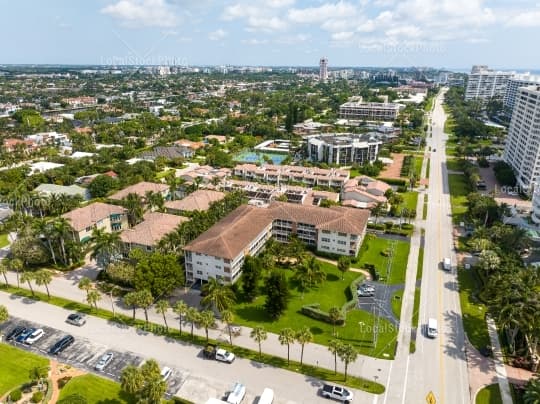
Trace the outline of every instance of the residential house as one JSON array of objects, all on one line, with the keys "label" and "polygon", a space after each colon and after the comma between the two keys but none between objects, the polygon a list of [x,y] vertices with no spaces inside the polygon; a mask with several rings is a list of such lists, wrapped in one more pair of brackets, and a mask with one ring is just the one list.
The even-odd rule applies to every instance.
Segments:
[{"label": "residential house", "polygon": [[73,196],[79,195],[82,199],[86,201],[92,199],[88,189],[75,185],[65,186],[53,184],[41,184],[33,190],[35,192],[42,195],[49,196],[53,194],[59,194]]},{"label": "residential house", "polygon": [[365,176],[361,176],[348,180],[341,192],[341,198],[343,206],[350,206],[360,208],[372,208],[378,203],[386,203],[387,199],[385,196],[386,191],[392,188],[387,183]]}]

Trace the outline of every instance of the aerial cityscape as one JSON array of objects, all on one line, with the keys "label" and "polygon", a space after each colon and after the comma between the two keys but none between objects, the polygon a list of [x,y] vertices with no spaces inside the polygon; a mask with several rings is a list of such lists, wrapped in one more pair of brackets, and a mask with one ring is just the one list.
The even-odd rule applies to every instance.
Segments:
[{"label": "aerial cityscape", "polygon": [[375,404],[540,404],[540,55],[532,45],[540,27],[540,4],[533,2],[395,0],[271,0],[259,4],[242,0],[104,0],[85,2],[23,0],[4,4],[0,27],[4,39],[0,59],[0,403],[101,404],[105,403],[258,404],[370,403]]}]

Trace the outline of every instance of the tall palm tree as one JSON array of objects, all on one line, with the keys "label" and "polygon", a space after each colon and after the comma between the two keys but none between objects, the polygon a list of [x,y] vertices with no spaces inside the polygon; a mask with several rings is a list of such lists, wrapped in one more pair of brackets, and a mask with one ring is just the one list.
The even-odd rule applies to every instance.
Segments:
[{"label": "tall palm tree", "polygon": [[18,258],[13,258],[8,261],[8,266],[11,270],[16,272],[17,282],[17,287],[20,288],[20,273],[23,268],[23,261]]},{"label": "tall palm tree", "polygon": [[209,328],[213,326],[215,322],[214,313],[209,310],[205,310],[200,313],[199,322],[201,326],[205,329],[206,341],[207,343],[209,340]]},{"label": "tall palm tree", "polygon": [[307,326],[304,326],[303,328],[298,331],[296,335],[296,339],[301,346],[301,357],[300,364],[302,367],[303,363],[303,360],[304,348],[306,344],[312,342],[313,340],[313,335],[310,330]]},{"label": "tall palm tree", "polygon": [[87,295],[87,301],[88,303],[91,307],[94,306],[97,312],[98,309],[97,304],[100,299],[102,298],[100,293],[96,290],[90,290]]},{"label": "tall palm tree", "polygon": [[220,313],[229,308],[233,305],[235,301],[235,297],[234,293],[228,285],[223,285],[215,278],[210,277],[207,283],[203,286],[202,290],[205,295],[201,301],[201,305],[206,308],[213,307],[220,312]]},{"label": "tall palm tree", "polygon": [[222,321],[226,323],[229,335],[230,344],[231,346],[233,345],[232,338],[232,333],[231,324],[233,323],[234,319],[234,313],[230,310],[225,310],[221,312],[221,317]]},{"label": "tall palm tree", "polygon": [[140,392],[145,382],[144,377],[137,367],[129,365],[122,370],[120,379],[121,385],[122,390],[128,393],[128,394],[135,395]]},{"label": "tall palm tree", "polygon": [[267,339],[268,337],[266,330],[262,327],[261,326],[257,326],[252,329],[252,330],[250,334],[250,337],[255,340],[258,344],[259,350],[259,359],[262,355],[262,348],[261,346],[263,341]]},{"label": "tall palm tree", "polygon": [[344,374],[344,380],[347,381],[347,377],[348,367],[349,364],[355,362],[358,357],[358,353],[352,345],[348,344],[344,344],[338,351],[338,355],[344,364],[345,365]]},{"label": "tall palm tree", "polygon": [[132,308],[132,319],[135,320],[136,314],[136,310],[139,306],[138,305],[138,300],[137,291],[127,293],[123,298],[123,301],[125,305]]},{"label": "tall palm tree", "polygon": [[302,264],[295,270],[294,279],[299,282],[302,290],[302,298],[305,290],[323,282],[326,278],[326,274],[323,270],[319,261],[313,255],[310,258],[303,260]]},{"label": "tall palm tree", "polygon": [[334,370],[334,374],[338,373],[337,372],[337,360],[338,352],[339,352],[343,349],[343,345],[341,341],[337,340],[331,340],[328,345],[328,349],[334,356],[334,364],[335,366]]},{"label": "tall palm tree", "polygon": [[127,210],[127,214],[129,225],[132,227],[141,222],[144,214],[144,206],[142,198],[137,194],[133,193],[129,193],[123,200],[123,205]]},{"label": "tall palm tree", "polygon": [[145,195],[145,198],[146,202],[150,208],[151,212],[156,210],[162,212],[164,209],[164,205],[165,201],[162,194],[158,192],[148,191],[147,191]]},{"label": "tall palm tree", "polygon": [[60,244],[60,247],[62,258],[64,265],[68,265],[68,261],[66,252],[65,243],[66,238],[68,237],[72,230],[68,220],[62,217],[57,217],[53,222],[53,227],[55,235],[58,239]]},{"label": "tall palm tree", "polygon": [[87,295],[87,298],[89,292],[92,288],[92,284],[91,280],[87,277],[83,277],[79,280],[78,284],[78,288],[85,291]]},{"label": "tall palm tree", "polygon": [[288,366],[290,363],[290,345],[294,343],[296,339],[296,335],[293,329],[289,328],[285,328],[281,330],[280,330],[278,338],[281,345],[287,345],[287,356]]},{"label": "tall palm tree", "polygon": [[182,334],[182,324],[185,316],[187,312],[188,308],[187,304],[184,301],[180,300],[173,306],[173,310],[179,317],[179,330],[181,336]]},{"label": "tall palm tree", "polygon": [[191,328],[191,337],[193,340],[194,336],[194,326],[199,323],[200,316],[200,312],[194,307],[189,307],[186,313],[186,319],[190,322]]},{"label": "tall palm tree", "polygon": [[2,274],[4,278],[6,287],[7,286],[9,286],[9,283],[7,277],[8,268],[6,264],[6,261],[2,260],[0,260],[0,274]]},{"label": "tall palm tree", "polygon": [[33,222],[32,226],[35,233],[40,239],[43,238],[46,240],[45,243],[48,250],[55,265],[57,264],[55,252],[52,244],[52,240],[54,236],[52,227],[50,222],[46,219],[42,218],[38,218]]},{"label": "tall palm tree", "polygon": [[52,277],[51,273],[47,270],[45,269],[41,269],[34,273],[34,280],[37,286],[45,286],[48,298],[49,300],[50,298],[50,294],[48,286],[52,281]]},{"label": "tall palm tree", "polygon": [[31,281],[35,280],[34,279],[34,273],[30,271],[25,271],[21,274],[20,280],[22,283],[27,282],[28,286],[31,291],[32,296],[35,296],[35,293],[32,287]]},{"label": "tall palm tree", "polygon": [[150,291],[146,289],[145,289],[138,292],[137,293],[137,305],[143,309],[145,317],[145,321],[147,325],[149,321],[148,314],[148,310],[152,304],[154,299]]},{"label": "tall palm tree", "polygon": [[168,323],[167,324],[166,314],[170,307],[168,301],[164,300],[159,300],[156,304],[156,311],[160,314],[162,314],[167,333],[169,332]]},{"label": "tall palm tree", "polygon": [[114,257],[120,252],[121,237],[119,232],[107,232],[103,229],[99,229],[95,228],[92,232],[92,239],[93,243],[92,248],[91,258],[94,259],[105,268],[107,268],[111,262],[113,257]]}]

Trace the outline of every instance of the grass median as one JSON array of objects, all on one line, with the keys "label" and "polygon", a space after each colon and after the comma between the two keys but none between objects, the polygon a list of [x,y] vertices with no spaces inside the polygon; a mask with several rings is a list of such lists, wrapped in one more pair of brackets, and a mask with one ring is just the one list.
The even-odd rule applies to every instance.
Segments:
[{"label": "grass median", "polygon": [[[35,292],[33,297],[31,291],[11,286],[1,285],[0,290],[17,296],[58,306],[71,311],[75,311],[98,317],[110,321],[128,325],[157,335],[161,335],[191,343],[195,345],[205,346],[207,342],[204,337],[197,335],[193,337],[185,332],[181,336],[178,330],[171,328],[167,331],[163,325],[152,323],[148,323],[138,319],[134,320],[128,316],[116,314],[114,317],[111,311],[100,309],[96,310],[85,304],[54,296],[49,299],[45,293]],[[334,374],[333,370],[307,365],[300,366],[298,362],[291,361],[288,365],[286,359],[265,354],[259,356],[258,352],[242,347],[233,346],[229,349],[240,357],[251,359],[256,362],[263,363],[331,382],[335,382],[375,394],[382,394],[385,390],[385,386],[370,380],[349,376],[345,382],[343,373]],[[211,340],[209,341],[217,344],[222,342]]]}]

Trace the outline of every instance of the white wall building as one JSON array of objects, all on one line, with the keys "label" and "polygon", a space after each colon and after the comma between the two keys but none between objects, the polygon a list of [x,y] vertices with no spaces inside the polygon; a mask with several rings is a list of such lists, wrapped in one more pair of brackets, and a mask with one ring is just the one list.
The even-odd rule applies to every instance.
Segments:
[{"label": "white wall building", "polygon": [[525,87],[540,84],[540,76],[536,75],[532,75],[529,73],[524,74],[517,74],[508,79],[506,90],[503,101],[505,106],[511,109],[513,109],[518,92],[518,87]]},{"label": "white wall building", "polygon": [[319,73],[319,80],[322,82],[326,82],[328,78],[328,59],[325,57],[324,57],[320,59],[319,68],[320,66]]},{"label": "white wall building", "polygon": [[400,110],[404,106],[394,103],[382,102],[384,103],[376,102],[363,102],[362,97],[359,97],[358,100],[349,101],[341,105],[339,111],[339,116],[341,119],[356,120],[383,121],[392,121],[396,119]]},{"label": "white wall building", "polygon": [[382,143],[378,138],[369,134],[348,134],[330,134],[310,137],[307,141],[308,147],[308,156],[311,161],[318,162],[324,162],[328,164],[335,164],[345,166],[355,163],[362,164],[375,161],[378,155],[379,149]]},{"label": "white wall building", "polygon": [[486,101],[494,97],[504,97],[506,90],[506,88],[509,78],[515,73],[511,72],[496,71],[486,68],[486,66],[474,66],[473,69],[468,77],[467,87],[465,93],[465,100],[479,99],[483,101]]},{"label": "white wall building", "polygon": [[526,191],[531,191],[534,183],[538,182],[540,178],[540,85],[519,88],[514,107],[505,147],[503,158],[513,169],[516,176],[518,186],[522,187]]},{"label": "white wall building", "polygon": [[532,200],[532,211],[531,218],[534,223],[538,225],[540,225],[540,184],[536,183],[534,189]]}]

